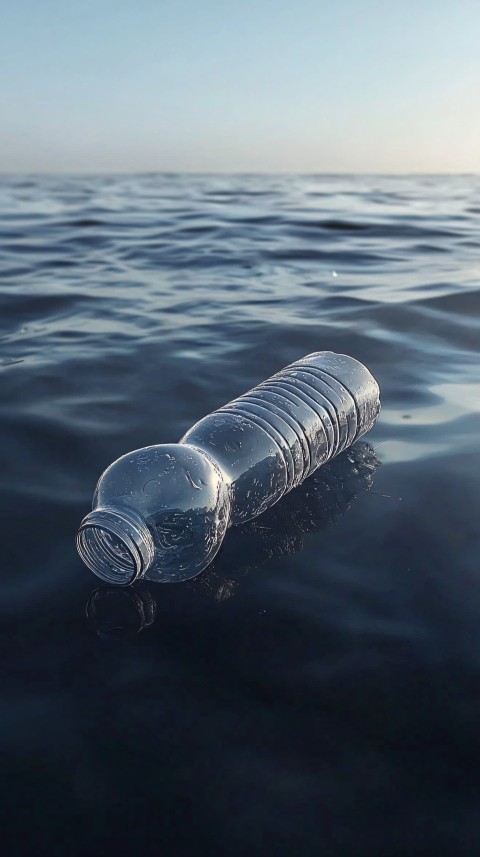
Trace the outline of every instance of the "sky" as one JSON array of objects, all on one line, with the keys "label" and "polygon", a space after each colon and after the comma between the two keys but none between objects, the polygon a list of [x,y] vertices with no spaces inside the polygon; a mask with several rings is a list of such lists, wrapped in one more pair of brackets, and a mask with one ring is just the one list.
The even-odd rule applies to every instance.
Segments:
[{"label": "sky", "polygon": [[1,0],[0,55],[0,172],[290,172],[343,173],[480,172],[480,0],[220,0],[11,0]]}]

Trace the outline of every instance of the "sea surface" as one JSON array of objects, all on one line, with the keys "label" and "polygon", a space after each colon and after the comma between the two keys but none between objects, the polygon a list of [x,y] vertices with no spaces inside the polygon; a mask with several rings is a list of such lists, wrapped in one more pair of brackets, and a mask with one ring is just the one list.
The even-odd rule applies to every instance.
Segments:
[{"label": "sea surface", "polygon": [[[480,848],[480,177],[271,176],[146,174],[130,176],[3,176],[0,181],[0,535],[3,686],[0,707],[5,853],[45,855],[194,855],[198,857],[311,857],[472,857]],[[373,431],[258,520],[229,533],[213,566],[192,583],[109,589],[91,574],[75,553],[75,535],[102,470],[120,454],[149,444],[176,441],[195,421],[295,359],[324,348],[349,354],[366,363],[380,383],[383,410]]]}]

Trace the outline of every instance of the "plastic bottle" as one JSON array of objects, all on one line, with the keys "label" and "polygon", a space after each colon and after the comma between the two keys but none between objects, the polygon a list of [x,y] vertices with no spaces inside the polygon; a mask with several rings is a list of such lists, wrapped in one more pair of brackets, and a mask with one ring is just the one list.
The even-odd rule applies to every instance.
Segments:
[{"label": "plastic bottle", "polygon": [[372,427],[380,411],[379,386],[366,367],[349,356],[320,351],[303,358],[193,425],[178,444],[154,445],[125,454],[105,470],[95,488],[92,511],[82,520],[77,537],[77,548],[86,565],[106,582],[124,585],[144,576],[162,582],[177,582],[193,578],[210,564],[220,547],[228,526],[253,519],[277,502],[286,493],[303,482],[316,469],[355,442]]}]

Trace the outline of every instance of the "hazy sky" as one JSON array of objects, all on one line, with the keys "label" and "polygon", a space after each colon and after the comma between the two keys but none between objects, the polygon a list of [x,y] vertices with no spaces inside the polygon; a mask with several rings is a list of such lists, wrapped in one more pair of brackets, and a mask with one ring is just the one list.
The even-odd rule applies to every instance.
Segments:
[{"label": "hazy sky", "polygon": [[480,0],[243,0],[12,0],[3,2],[0,31],[0,171],[167,171],[460,172],[480,171]]}]

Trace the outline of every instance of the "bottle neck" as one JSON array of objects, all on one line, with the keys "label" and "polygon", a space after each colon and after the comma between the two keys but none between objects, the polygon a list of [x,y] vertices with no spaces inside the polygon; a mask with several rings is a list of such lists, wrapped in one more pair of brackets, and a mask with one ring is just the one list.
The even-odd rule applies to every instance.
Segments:
[{"label": "bottle neck", "polygon": [[154,556],[154,546],[151,534],[143,519],[131,509],[124,507],[106,507],[92,510],[82,521],[77,535],[77,547],[80,555],[87,566],[99,577],[105,581],[119,585],[126,585],[143,576],[152,563]]}]

